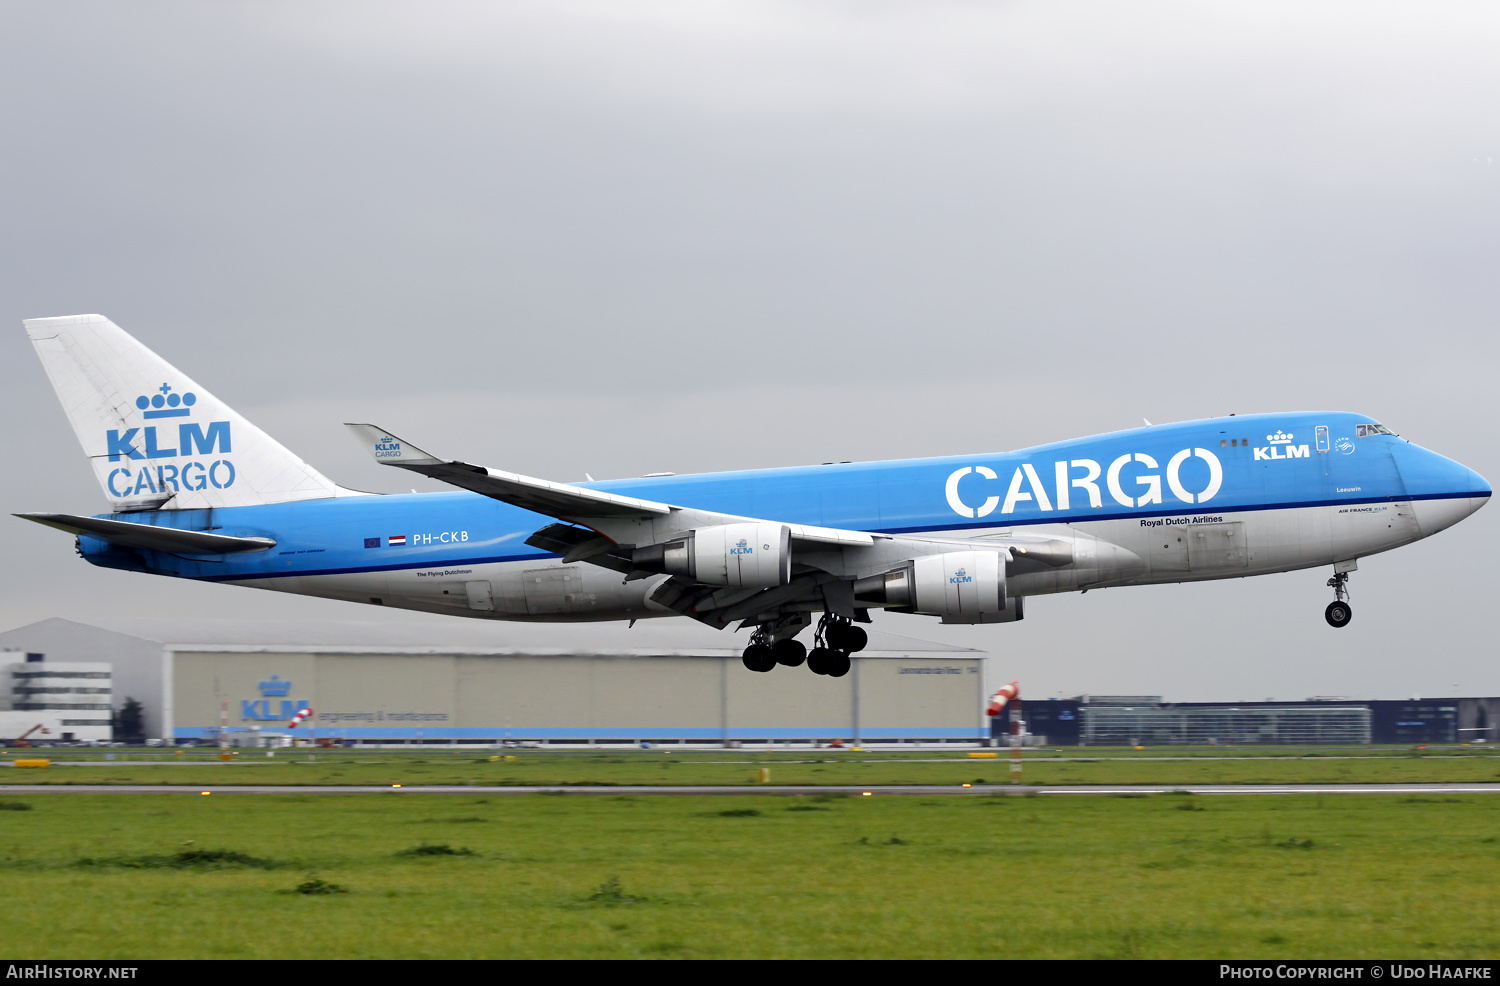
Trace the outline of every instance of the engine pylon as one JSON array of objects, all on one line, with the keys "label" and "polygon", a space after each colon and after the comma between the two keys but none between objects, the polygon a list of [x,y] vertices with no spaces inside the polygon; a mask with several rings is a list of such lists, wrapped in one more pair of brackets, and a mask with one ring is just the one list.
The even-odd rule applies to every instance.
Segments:
[{"label": "engine pylon", "polygon": [[1019,686],[1016,680],[999,689],[992,697],[986,711],[987,716],[992,717],[999,716],[1009,702],[1019,697]]}]

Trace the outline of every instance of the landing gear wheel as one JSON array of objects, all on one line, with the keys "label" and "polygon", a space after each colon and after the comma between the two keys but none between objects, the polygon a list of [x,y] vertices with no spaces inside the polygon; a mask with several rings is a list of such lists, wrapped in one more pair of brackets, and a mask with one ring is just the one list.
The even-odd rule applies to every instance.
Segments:
[{"label": "landing gear wheel", "polygon": [[807,658],[807,651],[806,646],[794,639],[788,638],[776,642],[770,649],[773,658],[775,662],[784,666],[793,667],[802,665]]},{"label": "landing gear wheel", "polygon": [[1336,601],[1328,605],[1325,611],[1325,618],[1329,625],[1336,628],[1341,628],[1347,625],[1352,618],[1352,610],[1349,604],[1343,601]]},{"label": "landing gear wheel", "polygon": [[836,652],[824,647],[815,647],[807,655],[807,666],[814,674],[825,675],[830,673],[829,669]]},{"label": "landing gear wheel", "polygon": [[748,670],[762,673],[771,671],[775,667],[777,662],[772,652],[772,648],[763,644],[752,644],[743,651],[742,662]]},{"label": "landing gear wheel", "polygon": [[836,622],[829,625],[824,633],[831,647],[850,653],[857,652],[865,648],[868,642],[868,635],[864,629],[845,622]]},{"label": "landing gear wheel", "polygon": [[826,673],[831,677],[842,677],[848,674],[851,668],[851,660],[848,654],[842,651],[831,651],[831,659]]},{"label": "landing gear wheel", "polygon": [[1347,625],[1352,617],[1352,609],[1349,604],[1347,586],[1349,575],[1336,569],[1334,577],[1328,580],[1327,585],[1334,589],[1336,600],[1325,609],[1325,618],[1329,625],[1336,628],[1341,628]]}]

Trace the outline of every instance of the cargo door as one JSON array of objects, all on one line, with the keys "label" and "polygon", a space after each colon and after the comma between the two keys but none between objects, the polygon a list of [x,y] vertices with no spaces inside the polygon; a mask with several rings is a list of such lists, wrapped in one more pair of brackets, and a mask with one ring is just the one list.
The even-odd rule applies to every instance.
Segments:
[{"label": "cargo door", "polygon": [[1189,561],[1188,528],[1184,526],[1162,526],[1151,530],[1147,545],[1151,574],[1187,573],[1190,567]]},{"label": "cargo door", "polygon": [[1187,543],[1190,569],[1195,572],[1206,571],[1224,571],[1249,567],[1249,556],[1244,522],[1191,525],[1188,529]]},{"label": "cargo door", "polygon": [[528,571],[523,574],[523,581],[527,612],[532,615],[556,615],[574,612],[575,600],[583,592],[582,570],[555,568]]}]

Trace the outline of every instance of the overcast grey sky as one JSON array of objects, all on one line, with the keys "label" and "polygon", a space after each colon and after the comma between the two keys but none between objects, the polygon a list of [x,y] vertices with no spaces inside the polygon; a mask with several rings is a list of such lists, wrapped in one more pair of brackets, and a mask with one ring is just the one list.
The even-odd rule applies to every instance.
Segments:
[{"label": "overcast grey sky", "polygon": [[[365,461],[340,422],[371,419],[441,453],[559,480],[1002,450],[1138,425],[1240,412],[1337,408],[1363,412],[1495,479],[1500,229],[1500,9],[1491,3],[649,2],[5,2],[0,5],[0,312],[0,398],[12,424],[3,509],[99,512],[107,507],[19,324],[22,317],[104,313],[345,486],[405,491],[411,479]],[[1181,700],[1500,693],[1491,622],[1499,507],[1425,542],[1363,561],[1351,584],[1356,619],[1342,632],[1323,624],[1327,572],[1035,598],[1022,625],[959,629],[916,617],[876,616],[881,629],[987,649],[995,681],[1020,678],[1030,694],[1159,693]],[[66,535],[10,519],[0,580],[0,626],[89,614],[425,620],[433,617],[96,570],[75,557]],[[576,630],[495,624],[496,639],[568,641]],[[662,629],[587,630],[647,642]],[[716,636],[688,625],[672,638]]]}]

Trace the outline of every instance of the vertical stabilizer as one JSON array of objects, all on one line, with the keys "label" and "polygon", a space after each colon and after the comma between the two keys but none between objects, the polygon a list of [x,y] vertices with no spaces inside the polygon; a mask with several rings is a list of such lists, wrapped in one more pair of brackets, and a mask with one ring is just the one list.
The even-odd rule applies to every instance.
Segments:
[{"label": "vertical stabilizer", "polygon": [[343,490],[100,314],[26,320],[25,326],[55,390],[107,496],[117,511],[238,506],[336,496]]}]

